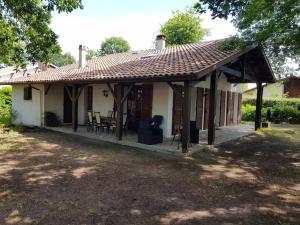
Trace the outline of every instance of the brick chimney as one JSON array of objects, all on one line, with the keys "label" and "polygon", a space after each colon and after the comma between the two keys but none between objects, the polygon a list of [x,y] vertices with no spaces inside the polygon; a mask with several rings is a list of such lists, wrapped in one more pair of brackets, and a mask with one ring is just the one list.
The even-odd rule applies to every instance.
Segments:
[{"label": "brick chimney", "polygon": [[166,36],[164,35],[159,34],[161,35],[157,35],[156,39],[155,48],[157,50],[161,50],[165,48],[165,44]]},{"label": "brick chimney", "polygon": [[82,68],[86,67],[86,58],[87,48],[85,46],[81,45],[79,45],[79,68]]}]

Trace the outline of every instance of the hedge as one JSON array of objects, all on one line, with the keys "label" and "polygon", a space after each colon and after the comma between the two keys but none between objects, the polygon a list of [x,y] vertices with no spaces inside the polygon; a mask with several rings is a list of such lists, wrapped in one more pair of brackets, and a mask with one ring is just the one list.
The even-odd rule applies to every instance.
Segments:
[{"label": "hedge", "polygon": [[[300,110],[300,98],[273,98],[275,99],[271,99],[265,100],[264,98],[262,106],[265,108],[269,107],[273,107],[275,105],[288,105],[293,106]],[[243,104],[245,105],[247,104],[256,106],[256,98],[246,98],[244,99],[243,100]]]},{"label": "hedge", "polygon": [[[300,124],[300,99],[292,98],[275,98],[277,99],[263,100],[262,111],[262,120],[266,119],[267,108],[271,108],[272,118],[271,116],[271,121],[274,122],[285,122],[295,124]],[[243,99],[242,112],[242,120],[247,121],[254,121],[255,119],[256,99],[250,98],[246,98],[248,99]]]}]

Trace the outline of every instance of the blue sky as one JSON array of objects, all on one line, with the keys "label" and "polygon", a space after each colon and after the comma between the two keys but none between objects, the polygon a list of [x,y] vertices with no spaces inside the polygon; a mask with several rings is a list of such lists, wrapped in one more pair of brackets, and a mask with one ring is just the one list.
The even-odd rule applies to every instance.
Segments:
[{"label": "blue sky", "polygon": [[[78,45],[83,44],[92,49],[96,49],[100,47],[101,42],[106,38],[112,36],[121,36],[128,40],[132,50],[147,49],[153,47],[153,42],[155,37],[159,32],[160,25],[166,21],[171,15],[173,10],[184,10],[185,8],[194,4],[197,0],[111,0],[107,1],[101,0],[83,0],[84,9],[75,11],[68,14],[53,14],[53,19],[51,25],[53,29],[59,36],[58,40],[64,52],[70,52],[77,57],[78,53]],[[203,27],[210,29],[210,35],[204,39],[214,39],[223,38],[235,33],[235,30],[230,22],[222,20],[211,20],[210,14],[200,16],[203,18]]]}]

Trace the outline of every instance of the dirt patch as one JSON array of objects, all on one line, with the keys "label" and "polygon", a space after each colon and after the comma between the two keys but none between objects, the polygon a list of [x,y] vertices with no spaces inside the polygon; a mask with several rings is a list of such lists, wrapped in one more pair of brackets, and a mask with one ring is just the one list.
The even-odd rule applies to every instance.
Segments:
[{"label": "dirt patch", "polygon": [[157,224],[223,224],[262,224],[283,225],[300,224],[300,210],[300,150],[299,143],[264,134],[252,135],[218,147],[218,152],[203,152],[189,159],[170,159],[151,154],[147,154],[140,151],[105,143],[92,143],[85,140],[44,131],[38,132],[1,134],[0,139],[0,224],[90,224],[123,224],[140,224],[144,225]]}]

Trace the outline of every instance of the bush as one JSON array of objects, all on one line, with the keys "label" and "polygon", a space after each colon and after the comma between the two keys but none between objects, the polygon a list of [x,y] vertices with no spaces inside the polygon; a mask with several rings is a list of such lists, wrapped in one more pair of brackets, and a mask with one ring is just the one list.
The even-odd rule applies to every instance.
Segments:
[{"label": "bush", "polygon": [[6,108],[1,108],[0,106],[0,126],[1,128],[6,127],[10,127],[12,124],[13,118],[11,110]]},{"label": "bush", "polygon": [[3,87],[1,88],[0,89],[0,127],[8,127],[12,125],[13,118],[12,107],[12,91],[11,87]]},{"label": "bush", "polygon": [[255,113],[256,107],[252,105],[248,104],[246,104],[244,105],[243,103],[242,108],[242,120],[245,121],[254,121],[255,119]]},{"label": "bush", "polygon": [[45,112],[45,125],[51,127],[56,127],[60,125],[60,121],[58,117],[55,113],[51,112]]},{"label": "bush", "polygon": [[281,105],[275,105],[272,109],[273,114],[272,115],[273,118],[278,120],[282,122],[286,122],[294,124],[296,124],[300,123],[300,112],[296,107],[289,105],[279,104]]},{"label": "bush", "polygon": [[[262,109],[262,120],[266,120],[266,116],[267,108],[271,107],[272,117],[272,122],[286,122],[294,124],[300,123],[300,99],[294,98],[274,98],[276,99],[263,100]],[[255,119],[256,99],[250,98],[246,98],[248,99],[243,99],[242,112],[242,120],[247,121],[254,121]]]},{"label": "bush", "polygon": [[[243,103],[242,108],[242,120],[245,121],[253,121],[255,120],[256,106],[255,106],[248,104],[244,105]],[[267,108],[262,108],[262,120],[265,120],[266,118],[267,112]]]}]

